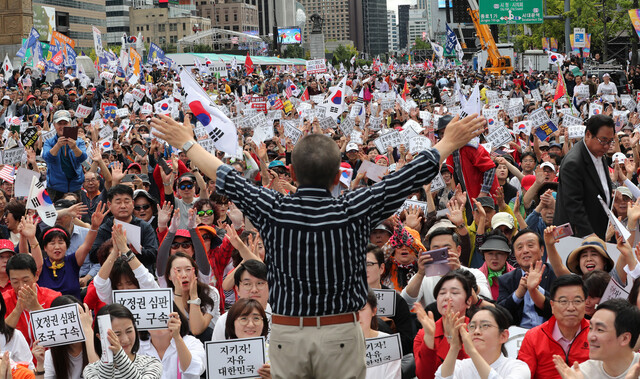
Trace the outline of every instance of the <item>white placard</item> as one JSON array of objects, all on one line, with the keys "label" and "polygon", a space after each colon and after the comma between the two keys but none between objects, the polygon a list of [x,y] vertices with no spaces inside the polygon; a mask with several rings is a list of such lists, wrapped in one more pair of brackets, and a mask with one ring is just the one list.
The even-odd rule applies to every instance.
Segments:
[{"label": "white placard", "polygon": [[[434,178],[431,183],[431,188],[429,189],[433,192],[438,191],[446,187],[446,183],[445,183],[441,173],[438,173]],[[427,214],[425,211],[425,215]]]},{"label": "white placard", "polygon": [[601,298],[599,304],[611,299],[628,299],[629,294],[615,279],[611,278]]},{"label": "white placard", "polygon": [[577,139],[584,138],[585,134],[586,127],[583,125],[570,125],[572,126],[567,126],[568,133],[568,137],[571,139]]},{"label": "white placard", "polygon": [[140,101],[144,98],[145,95],[143,91],[139,89],[134,89],[131,93],[135,100]]},{"label": "white placard", "polygon": [[359,174],[360,173],[364,172],[366,177],[377,183],[381,181],[383,176],[384,176],[388,169],[388,167],[378,165],[367,160],[364,160],[358,170]]},{"label": "white placard", "polygon": [[628,230],[615,216],[607,206],[599,194],[598,199],[609,219],[609,222],[612,223],[615,229],[622,237],[626,242],[632,234]]},{"label": "white placard", "polygon": [[383,154],[387,152],[387,147],[398,147],[401,143],[401,139],[398,131],[394,130],[382,135],[374,140],[374,144],[380,153]]},{"label": "white placard", "polygon": [[563,126],[582,125],[584,121],[580,118],[569,114],[565,114],[563,117]]},{"label": "white placard", "polygon": [[129,115],[129,111],[128,108],[120,108],[116,110],[116,116],[120,118],[125,118]]},{"label": "white placard", "polygon": [[264,342],[265,344],[265,337],[258,337],[254,338],[248,338],[206,342],[205,345],[207,366],[206,371],[208,379],[237,378],[252,378],[259,377],[257,371],[264,365],[266,360]]},{"label": "white placard", "polygon": [[102,363],[109,364],[113,364],[113,352],[109,348],[110,344],[108,340],[108,330],[112,328],[110,314],[106,314],[104,315],[100,315],[96,317],[96,323],[98,326],[101,345],[102,354],[100,359]]},{"label": "white placard", "polygon": [[123,230],[126,231],[127,243],[131,244],[136,251],[136,253],[141,254],[142,250],[141,241],[141,227],[128,223],[123,222],[116,219],[114,219],[114,222],[119,225],[122,225]]},{"label": "white placard", "polygon": [[140,113],[145,114],[150,114],[153,112],[153,108],[152,104],[148,103],[144,103],[142,107],[141,108]]},{"label": "white placard", "polygon": [[535,128],[539,127],[542,125],[546,124],[550,120],[544,108],[540,108],[530,113],[528,118],[530,122],[532,129]]},{"label": "white placard", "polygon": [[285,137],[290,138],[294,146],[295,145],[296,145],[299,140],[302,136],[303,132],[296,127],[291,123],[287,122],[288,123],[283,123]]},{"label": "white placard", "polygon": [[93,109],[90,107],[89,107],[82,105],[78,105],[78,106],[75,112],[75,116],[79,118],[85,118],[89,116]]},{"label": "white placard", "polygon": [[41,178],[40,177],[40,173],[35,171],[30,170],[24,167],[17,168],[14,185],[15,197],[28,197],[33,176],[37,179]]},{"label": "white placard", "polygon": [[536,89],[531,90],[531,95],[534,100],[534,101],[538,102],[542,101],[541,94],[540,95],[540,91],[537,87]]},{"label": "white placard", "polygon": [[426,137],[422,136],[416,136],[418,137],[414,137],[409,140],[409,151],[411,154],[415,154],[428,149],[431,148],[432,144],[430,139]]},{"label": "white placard", "polygon": [[159,288],[155,289],[146,289],[116,290],[112,291],[113,303],[121,304],[131,311],[136,321],[136,325],[138,330],[166,329],[169,321],[169,316],[173,311],[173,290],[170,288]]},{"label": "white placard", "polygon": [[2,163],[6,165],[16,165],[16,164],[21,162],[21,159],[24,152],[25,151],[23,147],[16,147],[11,149],[2,151]]},{"label": "white placard", "polygon": [[[34,339],[40,340],[40,345],[46,347],[65,345],[84,341],[85,337],[83,329],[79,319],[79,315],[78,304],[69,304],[62,306],[29,312],[31,328],[33,331]],[[93,338],[93,336],[88,337]]]},{"label": "white placard", "polygon": [[202,147],[210,153],[213,154],[215,154],[215,143],[212,139],[208,138],[198,141],[198,142]]},{"label": "white placard", "polygon": [[396,298],[397,292],[393,289],[373,289],[374,292],[377,299],[377,310],[376,315],[380,317],[391,317],[395,316],[396,309]]},{"label": "white placard", "polygon": [[319,119],[320,127],[325,130],[328,129],[335,129],[337,125],[336,121],[334,118],[330,117],[324,117],[326,118]]},{"label": "white placard", "polygon": [[492,146],[497,147],[504,145],[511,141],[512,137],[510,133],[507,128],[503,126],[497,127],[490,133],[485,137],[487,142],[491,144]]},{"label": "white placard", "polygon": [[406,199],[405,201],[396,213],[399,214],[403,211],[410,208],[411,207],[417,208],[422,210],[425,217],[428,213],[428,204],[427,202],[417,201],[419,200]]},{"label": "white placard", "polygon": [[509,337],[507,341],[504,345],[509,357],[513,358],[517,357],[519,349],[520,349],[521,345],[526,333],[530,329],[526,329],[518,326],[512,326],[508,328],[509,333]]},{"label": "white placard", "polygon": [[306,63],[306,70],[307,74],[325,73],[327,70],[326,66],[325,59],[316,59],[314,60],[307,60]]},{"label": "white placard", "polygon": [[350,135],[353,130],[355,125],[353,121],[354,120],[349,117],[345,117],[338,125],[340,129],[343,133],[345,135]]},{"label": "white placard", "polygon": [[398,333],[387,336],[371,338],[367,338],[365,342],[366,344],[366,363],[367,367],[373,367],[385,364],[393,361],[402,359],[402,349],[400,341],[400,337]]}]

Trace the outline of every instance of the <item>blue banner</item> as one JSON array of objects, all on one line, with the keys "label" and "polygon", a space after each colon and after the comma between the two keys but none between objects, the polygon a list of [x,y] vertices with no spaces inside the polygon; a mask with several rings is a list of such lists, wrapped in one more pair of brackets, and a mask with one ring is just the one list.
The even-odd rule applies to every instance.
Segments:
[{"label": "blue banner", "polygon": [[446,24],[446,33],[447,37],[446,41],[445,50],[448,55],[450,55],[454,54],[456,50],[456,46],[458,42],[457,38],[455,34],[448,24]]},{"label": "blue banner", "polygon": [[65,46],[66,50],[66,56],[65,63],[64,63],[67,68],[69,67],[73,67],[74,71],[76,70],[76,60],[77,54],[75,51],[70,45],[66,44]]},{"label": "blue banner", "polygon": [[46,68],[45,72],[50,72],[57,73],[60,68],[60,66],[53,63],[51,59],[56,55],[56,53],[60,51],[61,47],[59,43],[60,42],[56,40],[54,45],[50,45],[47,59],[46,60]]},{"label": "blue banner", "polygon": [[165,59],[165,54],[163,50],[158,46],[154,43],[152,42],[150,45],[147,60],[148,63],[156,63],[160,61],[164,61]]},{"label": "blue banner", "polygon": [[25,57],[26,53],[27,50],[32,47],[37,43],[40,36],[40,35],[37,30],[33,27],[32,27],[31,31],[28,38],[27,38],[22,46],[16,54],[16,56],[23,58]]},{"label": "blue banner", "polygon": [[541,141],[545,141],[552,134],[558,129],[556,125],[553,122],[549,121],[548,122],[540,126],[536,129],[535,133]]}]

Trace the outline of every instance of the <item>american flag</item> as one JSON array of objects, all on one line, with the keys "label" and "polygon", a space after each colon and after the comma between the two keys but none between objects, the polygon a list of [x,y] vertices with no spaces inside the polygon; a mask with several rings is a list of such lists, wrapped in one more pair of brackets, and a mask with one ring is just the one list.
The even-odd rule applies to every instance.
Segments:
[{"label": "american flag", "polygon": [[290,98],[292,95],[292,91],[291,86],[287,85],[285,89],[285,93],[287,98]]},{"label": "american flag", "polygon": [[5,165],[0,172],[0,179],[1,179],[12,184],[14,183],[15,167],[10,165]]}]

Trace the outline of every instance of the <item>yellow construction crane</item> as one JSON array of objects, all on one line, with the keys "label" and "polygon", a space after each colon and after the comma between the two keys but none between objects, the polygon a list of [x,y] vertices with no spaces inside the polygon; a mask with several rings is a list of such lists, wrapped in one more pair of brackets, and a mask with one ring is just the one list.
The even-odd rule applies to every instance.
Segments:
[{"label": "yellow construction crane", "polygon": [[503,74],[509,74],[514,70],[509,56],[500,55],[499,51],[494,40],[488,25],[479,24],[479,8],[476,0],[468,0],[470,6],[467,10],[473,21],[482,50],[487,51],[488,58],[484,70],[487,74],[494,74],[498,75]]}]

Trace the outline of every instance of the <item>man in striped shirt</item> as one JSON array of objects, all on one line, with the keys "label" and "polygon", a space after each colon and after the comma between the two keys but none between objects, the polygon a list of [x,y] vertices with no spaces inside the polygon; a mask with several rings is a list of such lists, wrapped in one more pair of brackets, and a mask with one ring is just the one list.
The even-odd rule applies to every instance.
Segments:
[{"label": "man in striped shirt", "polygon": [[324,135],[314,134],[303,137],[293,149],[291,175],[298,185],[297,193],[287,196],[271,190],[254,186],[236,172],[195,143],[191,126],[181,124],[167,116],[159,115],[152,122],[158,137],[185,151],[193,163],[210,178],[216,178],[216,191],[228,196],[259,230],[265,245],[270,301],[273,311],[269,354],[274,378],[312,377],[317,378],[365,378],[365,347],[357,315],[366,303],[367,289],[365,260],[368,238],[373,227],[394,213],[403,203],[407,196],[432,180],[439,171],[440,165],[445,158],[484,130],[485,119],[474,114],[462,120],[454,119],[448,127],[445,137],[431,149],[422,152],[401,170],[387,176],[374,186],[359,189],[335,199],[330,195],[331,188],[339,183],[340,152],[335,142]]}]

